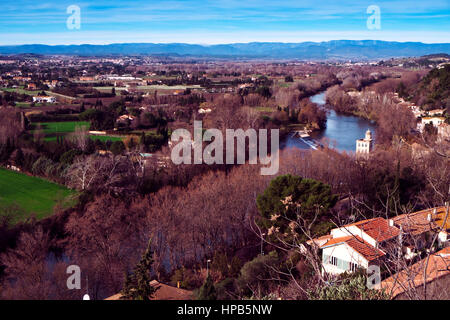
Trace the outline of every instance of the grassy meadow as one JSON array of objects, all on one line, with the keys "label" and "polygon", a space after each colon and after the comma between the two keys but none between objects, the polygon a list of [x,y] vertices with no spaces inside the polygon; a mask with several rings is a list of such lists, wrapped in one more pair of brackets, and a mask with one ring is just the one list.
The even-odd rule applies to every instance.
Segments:
[{"label": "grassy meadow", "polygon": [[[33,125],[33,130],[29,130],[32,134],[37,128],[39,123],[43,132],[45,136],[43,141],[56,141],[58,136],[62,136],[64,137],[73,132],[74,132],[76,127],[86,126],[89,130],[90,123],[85,121],[67,121],[63,122],[43,122],[37,123]],[[89,136],[93,140],[99,140],[105,142],[109,140],[113,142],[116,141],[120,141],[124,139],[124,137],[120,136],[94,135]]]},{"label": "grassy meadow", "polygon": [[14,217],[13,221],[16,222],[22,221],[29,217],[33,213],[37,219],[42,219],[53,214],[53,208],[58,203],[64,207],[68,207],[75,203],[71,196],[75,195],[75,191],[68,189],[63,186],[35,177],[28,176],[22,173],[7,170],[0,167],[0,215],[11,206],[15,206],[19,207],[18,216]]}]

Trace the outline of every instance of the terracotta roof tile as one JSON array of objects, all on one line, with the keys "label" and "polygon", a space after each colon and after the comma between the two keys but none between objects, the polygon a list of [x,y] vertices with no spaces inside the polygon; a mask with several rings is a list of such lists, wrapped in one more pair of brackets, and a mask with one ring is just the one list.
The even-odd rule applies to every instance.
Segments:
[{"label": "terracotta roof tile", "polygon": [[378,217],[373,219],[365,220],[351,224],[356,226],[362,230],[368,235],[378,242],[382,242],[393,238],[399,235],[400,231],[397,227],[393,226],[389,226],[389,221],[380,217]]},{"label": "terracotta roof tile", "polygon": [[378,288],[379,289],[385,289],[386,293],[390,294],[392,299],[393,298],[409,289],[423,285],[425,280],[428,283],[442,277],[450,274],[450,247],[448,247],[430,256],[427,267],[426,276],[424,280],[424,269],[426,264],[426,259],[421,260],[412,265],[406,270],[404,270],[382,281]]},{"label": "terracotta roof tile", "polygon": [[[395,224],[401,226],[404,232],[415,234],[420,234],[431,230],[435,228],[444,226],[444,229],[447,230],[450,228],[450,220],[448,217],[446,222],[444,221],[446,216],[445,207],[443,206],[441,207],[428,209],[412,213],[403,214],[393,218]],[[428,221],[428,215],[431,214],[431,221]],[[436,209],[436,214],[433,215],[434,209]]]},{"label": "terracotta roof tile", "polygon": [[377,248],[374,247],[368,243],[358,236],[355,236],[350,239],[346,241],[346,243],[365,258],[366,260],[371,261],[375,260],[385,255],[385,253]]},{"label": "terracotta roof tile", "polygon": [[351,236],[345,236],[343,237],[333,238],[328,241],[321,246],[321,248],[327,247],[332,245],[341,243],[346,242],[346,241],[351,239],[353,237]]},{"label": "terracotta roof tile", "polygon": [[322,249],[333,245],[344,243],[348,245],[357,252],[363,256],[366,260],[371,261],[375,260],[385,255],[385,253],[368,243],[358,236],[347,236],[343,237],[334,238],[328,241],[328,242],[321,246]]},{"label": "terracotta roof tile", "polygon": [[317,238],[311,239],[313,240],[308,240],[307,243],[308,245],[312,245],[312,243],[314,243],[318,246],[320,247],[325,244],[325,243],[331,239],[332,239],[332,236],[330,235],[325,235]]},{"label": "terracotta roof tile", "polygon": [[[159,287],[154,296],[151,300],[191,300],[193,295],[191,291],[183,289],[178,288],[164,284],[157,282],[159,281],[154,280],[149,283],[155,287]],[[106,300],[119,300],[123,296],[119,293],[105,299]]]}]

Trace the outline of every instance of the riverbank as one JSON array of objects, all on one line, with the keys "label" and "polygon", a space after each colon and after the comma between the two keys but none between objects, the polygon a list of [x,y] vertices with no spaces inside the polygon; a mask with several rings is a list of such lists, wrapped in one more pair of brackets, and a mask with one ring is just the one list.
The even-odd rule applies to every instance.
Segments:
[{"label": "riverbank", "polygon": [[[318,93],[310,98],[311,102],[318,104],[319,106],[327,109],[327,123],[325,129],[311,132],[310,137],[317,142],[323,140],[339,151],[354,152],[356,147],[356,140],[364,137],[365,133],[367,129],[371,130],[375,138],[375,132],[376,126],[373,122],[363,118],[352,115],[344,115],[336,112],[331,108],[326,106],[325,96],[325,92]],[[299,139],[288,134],[287,134],[280,144],[281,149],[287,148],[310,149],[310,146]]]}]

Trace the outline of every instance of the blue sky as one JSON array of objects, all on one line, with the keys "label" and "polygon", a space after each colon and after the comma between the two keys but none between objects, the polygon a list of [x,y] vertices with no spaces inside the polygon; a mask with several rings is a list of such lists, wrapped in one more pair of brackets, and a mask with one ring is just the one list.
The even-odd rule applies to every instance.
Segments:
[{"label": "blue sky", "polygon": [[[0,45],[40,43],[47,44],[76,44],[87,43],[96,44],[138,42],[150,42],[161,43],[178,42],[208,44],[262,41],[281,42],[322,41],[341,39],[370,39],[400,41],[420,41],[428,43],[450,42],[450,0],[425,1],[411,0],[392,1],[362,0],[357,1],[301,0],[230,0],[212,1],[174,0],[170,1],[148,0],[98,0],[94,1],[78,0],[0,0]],[[81,10],[81,30],[69,30],[66,25],[66,21],[69,16],[66,12],[69,5],[78,5]],[[369,5],[377,5],[381,12],[381,30],[368,30],[366,22],[369,15],[366,11]]]}]

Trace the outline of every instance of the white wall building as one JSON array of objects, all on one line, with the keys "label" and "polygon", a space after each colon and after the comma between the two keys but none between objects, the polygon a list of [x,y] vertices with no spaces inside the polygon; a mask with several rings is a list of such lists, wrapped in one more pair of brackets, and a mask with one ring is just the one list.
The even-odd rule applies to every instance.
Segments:
[{"label": "white wall building", "polygon": [[387,254],[381,248],[383,243],[396,237],[400,234],[400,230],[392,224],[394,222],[381,218],[376,218],[365,220],[334,229],[330,231],[331,238],[319,247],[322,249],[322,261],[323,271],[332,274],[338,274],[346,272],[352,272],[359,268],[367,269],[372,264],[378,265],[380,260]]},{"label": "white wall building", "polygon": [[356,153],[359,154],[369,154],[373,149],[373,143],[372,134],[370,130],[368,129],[366,132],[365,137],[364,139],[360,139],[356,140]]},{"label": "white wall building", "polygon": [[[356,250],[349,244],[348,239],[337,239],[338,243],[334,243],[322,247],[322,259],[323,271],[328,273],[337,275],[347,271],[348,272],[353,272],[360,268],[367,269],[372,262],[372,260],[370,257],[366,257],[361,253]],[[384,255],[380,253],[380,257]]]},{"label": "white wall building", "polygon": [[[352,272],[360,268],[366,269],[371,265],[379,265],[385,257],[400,249],[406,259],[414,257],[422,249],[429,246],[428,239],[433,239],[431,232],[438,232],[437,244],[439,248],[450,246],[449,232],[450,228],[450,223],[443,220],[446,215],[445,206],[404,214],[388,219],[379,217],[361,221],[332,229],[329,235],[320,237],[307,242],[310,246],[314,242],[322,251],[322,271],[334,275],[346,272]],[[414,241],[406,239],[413,236]]]},{"label": "white wall building", "polygon": [[432,117],[422,117],[421,121],[418,125],[418,127],[417,129],[421,132],[422,132],[427,124],[431,124],[435,127],[437,127],[445,122],[445,118],[443,117],[434,116]]},{"label": "white wall building", "polygon": [[56,98],[52,96],[34,96],[33,98],[33,102],[38,103],[56,103]]}]

